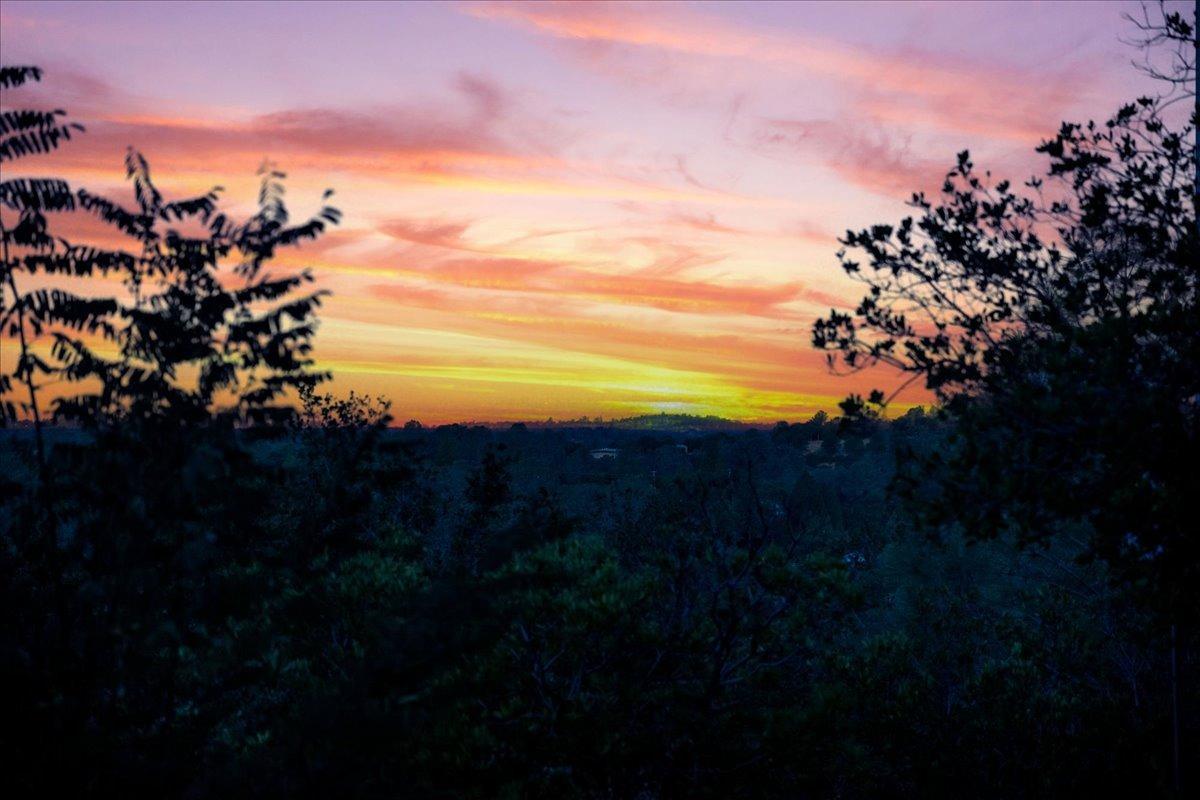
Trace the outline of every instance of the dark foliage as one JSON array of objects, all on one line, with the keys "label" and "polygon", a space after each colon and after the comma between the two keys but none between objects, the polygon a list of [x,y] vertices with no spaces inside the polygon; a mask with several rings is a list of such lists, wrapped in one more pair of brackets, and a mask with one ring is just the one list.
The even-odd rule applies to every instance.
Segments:
[{"label": "dark foliage", "polygon": [[[845,415],[760,430],[704,419],[646,417],[617,423],[393,428],[386,400],[322,395],[311,351],[321,296],[307,273],[268,275],[278,250],[317,237],[340,216],[329,206],[299,225],[288,220],[280,172],[264,168],[258,214],[238,223],[221,214],[218,194],[168,201],[135,150],[125,162],[135,202],[130,208],[51,178],[0,181],[6,329],[21,355],[2,385],[6,418],[31,417],[35,430],[0,430],[0,726],[4,784],[14,796],[776,798],[1179,796],[1197,761],[1196,644],[1196,541],[1187,524],[1196,486],[1196,243],[1193,127],[1167,126],[1165,100],[1123,108],[1108,125],[1066,126],[1044,146],[1049,176],[1019,192],[959,159],[940,202],[914,197],[920,218],[847,235],[844,265],[870,287],[857,313],[822,320],[813,338],[853,370],[884,361],[925,380],[943,404],[888,422],[851,397]],[[5,158],[51,149],[75,133],[59,112],[20,111],[2,117]],[[54,213],[90,213],[131,241],[121,252],[67,243],[49,233]],[[1179,15],[1142,28],[1172,43],[1193,42],[1191,23]],[[46,380],[70,386],[52,412],[80,426],[43,429]],[[70,280],[109,275],[112,297],[72,293]],[[0,89],[42,77],[36,68],[2,68]]]},{"label": "dark foliage", "polygon": [[[20,477],[35,469],[19,431],[4,439],[5,474],[17,477],[3,515],[4,652],[6,773],[17,787],[62,787],[78,794],[357,796],[784,797],[959,796],[1073,796],[1090,790],[1166,794],[1169,685],[1161,636],[1097,566],[1074,567],[1075,545],[1022,554],[1005,542],[967,547],[956,537],[935,548],[908,526],[884,493],[897,449],[934,450],[947,432],[944,423],[920,413],[875,427],[868,443],[831,420],[761,432],[675,436],[643,452],[638,430],[608,441],[622,450],[616,462],[597,462],[571,441],[589,431],[497,432],[463,426],[387,432],[379,405],[311,396],[298,428],[256,430],[185,428],[149,441],[123,433],[52,431],[45,504]],[[472,559],[464,565],[455,543],[465,530],[473,535]]]},{"label": "dark foliage", "polygon": [[[829,364],[855,370],[886,363],[933,389],[955,430],[944,446],[929,452],[904,454],[895,487],[929,534],[961,533],[972,540],[1008,539],[1043,550],[1071,541],[1076,564],[1102,563],[1109,578],[1147,612],[1171,678],[1171,786],[1179,793],[1196,755],[1194,714],[1186,709],[1195,693],[1195,673],[1179,667],[1188,658],[1179,634],[1200,624],[1200,546],[1192,501],[1200,489],[1196,454],[1200,441],[1200,233],[1196,215],[1200,159],[1196,81],[1196,18],[1161,4],[1134,21],[1147,57],[1141,68],[1166,86],[1165,95],[1138,98],[1102,123],[1067,124],[1037,148],[1047,159],[1046,175],[1028,180],[1023,188],[978,172],[965,151],[947,176],[940,199],[913,196],[917,217],[846,234],[841,259],[844,271],[867,284],[867,294],[853,313],[832,312],[813,327],[813,344],[830,352]],[[867,399],[850,397],[842,406],[851,417],[873,417],[890,399],[878,390]]]},{"label": "dark foliage", "polygon": [[[92,384],[94,390],[59,400],[54,411],[59,418],[93,425],[143,423],[197,424],[224,417],[240,423],[280,423],[292,417],[291,405],[279,402],[286,391],[309,388],[329,376],[312,369],[311,344],[316,328],[314,313],[325,292],[303,290],[314,280],[308,271],[278,276],[262,272],[278,249],[314,239],[341,217],[337,210],[326,205],[310,220],[292,226],[283,198],[282,172],[264,166],[258,212],[245,222],[235,223],[217,209],[219,187],[203,196],[168,202],[153,183],[145,158],[131,149],[126,159],[126,174],[133,187],[138,207],[132,211],[83,189],[77,193],[79,206],[134,240],[139,250],[124,276],[128,299],[109,301],[104,331],[118,347],[117,357],[105,359],[83,343],[56,335],[52,351],[59,364],[59,374],[69,381]],[[203,232],[199,237],[181,232],[188,225]]]},{"label": "dark foliage", "polygon": [[[76,332],[105,330],[103,319],[110,306],[66,291],[30,289],[29,280],[39,272],[85,276],[115,267],[113,255],[75,247],[47,233],[47,213],[74,210],[76,199],[65,182],[53,179],[3,177],[0,181],[0,335],[17,344],[18,354],[8,372],[0,372],[0,426],[17,419],[18,410],[31,418],[35,426],[39,464],[44,460],[42,429],[44,410],[39,400],[39,384],[55,370],[33,346],[33,340],[52,327],[63,329],[65,338]],[[83,126],[65,121],[65,111],[13,110],[0,110],[0,164],[33,154],[53,151]],[[41,79],[42,72],[36,67],[0,67],[0,91]],[[19,387],[22,399],[15,399]]]},{"label": "dark foliage", "polygon": [[[959,425],[957,440],[946,452],[913,462],[903,484],[911,496],[922,485],[916,506],[934,526],[957,525],[970,536],[988,538],[1010,532],[1031,543],[1081,524],[1090,536],[1084,557],[1104,559],[1115,577],[1141,589],[1147,601],[1176,619],[1198,620],[1200,549],[1186,504],[1200,486],[1195,456],[1200,420],[1200,255],[1196,214],[1196,111],[1194,85],[1195,22],[1165,10],[1156,29],[1163,40],[1191,44],[1178,52],[1169,96],[1139,98],[1102,124],[1067,124],[1037,149],[1047,157],[1046,176],[1029,180],[1023,190],[978,173],[966,152],[947,176],[940,202],[914,195],[918,216],[845,235],[842,267],[870,289],[853,315],[834,311],[812,331],[815,346],[831,351],[830,362],[856,370],[883,362],[924,381]],[[867,400],[852,397],[844,408],[852,412],[886,404],[882,391]],[[1180,99],[1192,106],[1187,121],[1172,111]]]}]

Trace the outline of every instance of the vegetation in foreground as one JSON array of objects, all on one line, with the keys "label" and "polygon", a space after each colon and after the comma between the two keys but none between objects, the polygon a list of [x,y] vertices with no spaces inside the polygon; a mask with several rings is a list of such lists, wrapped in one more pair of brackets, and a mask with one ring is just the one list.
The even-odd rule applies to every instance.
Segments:
[{"label": "vegetation in foreground", "polygon": [[[948,433],[946,423],[919,413],[851,432],[832,420],[740,433],[686,435],[449,427],[401,431],[378,429],[378,410],[359,404],[343,409],[344,425],[305,425],[279,432],[179,433],[154,457],[138,437],[106,436],[98,447],[64,431],[51,434],[46,508],[14,503],[5,534],[24,557],[4,559],[7,639],[21,646],[5,655],[11,773],[31,790],[57,784],[84,794],[224,795],[697,797],[922,796],[1069,796],[1082,791],[1168,794],[1170,784],[1171,688],[1167,634],[1095,565],[1081,566],[1074,538],[1022,552],[1006,540],[968,546],[958,535],[932,545],[886,494],[897,451],[936,449]],[[32,441],[9,434],[4,472],[25,487],[34,481]],[[588,437],[620,449],[617,459],[591,459]],[[25,536],[48,529],[42,512],[56,516],[56,543]]]}]

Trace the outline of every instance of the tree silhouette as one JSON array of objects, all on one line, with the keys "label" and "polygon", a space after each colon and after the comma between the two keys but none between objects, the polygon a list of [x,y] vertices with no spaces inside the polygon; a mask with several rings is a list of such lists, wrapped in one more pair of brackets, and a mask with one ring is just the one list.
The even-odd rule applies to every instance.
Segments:
[{"label": "tree silhouette", "polygon": [[[170,742],[185,749],[201,719],[175,703],[185,692],[220,694],[220,681],[192,683],[184,664],[193,651],[217,665],[225,641],[218,631],[251,606],[270,601],[261,591],[240,605],[219,600],[212,590],[245,566],[311,574],[337,556],[362,549],[355,534],[375,492],[392,472],[373,463],[373,441],[387,414],[350,398],[317,421],[336,456],[310,474],[324,477],[318,503],[301,508],[287,528],[290,550],[281,558],[269,522],[294,510],[291,488],[278,481],[278,470],[253,458],[253,436],[231,431],[233,425],[263,426],[294,418],[291,391],[307,394],[328,375],[314,367],[310,353],[323,291],[313,290],[311,272],[271,270],[281,251],[318,237],[341,216],[327,203],[310,219],[292,222],[284,200],[283,173],[264,166],[257,212],[240,222],[218,209],[219,190],[175,201],[157,188],[146,160],[132,148],[124,161],[135,203],[129,207],[55,179],[11,178],[0,183],[3,223],[4,333],[20,343],[19,360],[3,381],[4,420],[30,415],[37,432],[36,481],[21,485],[22,459],[7,463],[0,498],[0,572],[5,604],[22,610],[4,622],[0,643],[0,672],[12,723],[32,737],[59,740],[60,750],[28,750],[3,730],[5,748],[32,778],[21,786],[49,780],[85,789],[98,781],[145,787],[181,774],[177,765],[157,767],[153,749]],[[62,111],[4,113],[4,159],[50,150],[80,128],[58,123]],[[49,232],[51,213],[91,214],[130,242],[126,251],[73,245]],[[52,451],[43,443],[44,389],[49,380],[67,385],[48,408],[56,421],[80,422],[89,430],[79,438],[55,432]],[[7,87],[41,76],[29,67],[0,72]],[[71,280],[105,276],[86,297],[70,291]],[[29,400],[10,399],[11,389],[24,387]],[[80,777],[68,777],[58,768],[70,763]],[[324,457],[316,442],[302,452]]]},{"label": "tree silhouette", "polygon": [[[326,204],[312,219],[292,225],[284,200],[283,173],[264,165],[257,214],[238,224],[216,209],[221,187],[195,198],[168,202],[154,184],[146,160],[132,148],[126,158],[126,173],[133,186],[137,207],[132,210],[82,189],[78,194],[78,205],[135,240],[141,248],[125,277],[129,301],[115,301],[113,333],[120,352],[107,360],[80,341],[56,335],[53,353],[62,365],[60,373],[70,381],[92,381],[99,389],[59,400],[55,415],[92,424],[123,420],[200,423],[217,416],[241,423],[277,422],[293,414],[292,406],[279,400],[288,390],[312,386],[329,376],[312,368],[311,347],[316,328],[314,313],[326,291],[299,291],[313,280],[309,270],[276,276],[263,270],[280,249],[318,238],[329,224],[337,224],[341,212]],[[182,231],[188,226],[202,230],[204,235],[190,236]]]},{"label": "tree silhouette", "polygon": [[[897,486],[931,533],[958,529],[974,540],[1013,536],[1019,543],[1047,545],[1058,536],[1074,542],[1079,561],[1101,561],[1114,581],[1156,614],[1171,666],[1175,788],[1181,786],[1177,629],[1200,622],[1200,537],[1195,536],[1194,499],[1200,491],[1200,369],[1200,231],[1196,218],[1198,170],[1195,19],[1161,5],[1133,21],[1147,50],[1141,69],[1165,82],[1166,92],[1127,103],[1104,123],[1068,123],[1036,149],[1048,159],[1045,173],[1020,187],[977,171],[968,153],[960,153],[936,200],[914,194],[915,217],[846,234],[839,257],[845,273],[865,283],[868,291],[853,313],[833,311],[814,325],[812,339],[834,369],[856,371],[884,363],[909,375],[900,388],[921,379],[956,425],[948,447],[903,460]],[[877,389],[866,399],[852,395],[842,406],[852,417],[885,407],[890,398]]]},{"label": "tree silhouette", "polygon": [[[310,354],[316,323],[314,313],[326,292],[301,290],[313,280],[308,270],[274,276],[263,270],[279,251],[316,238],[340,219],[340,211],[326,203],[311,219],[293,224],[284,201],[284,173],[264,164],[257,213],[239,223],[217,210],[220,187],[198,197],[168,201],[154,184],[145,157],[131,148],[124,162],[137,205],[132,209],[57,179],[14,178],[0,182],[0,207],[18,217],[11,225],[0,219],[4,293],[0,327],[20,346],[15,365],[0,380],[0,419],[12,421],[20,410],[34,421],[39,464],[45,462],[42,428],[47,410],[38,393],[46,379],[81,384],[78,394],[59,397],[50,409],[56,419],[104,425],[117,419],[198,423],[219,415],[244,423],[277,421],[293,413],[286,392],[322,381],[328,374],[313,369]],[[51,151],[83,127],[63,121],[64,111],[5,111],[0,121],[0,162]],[[88,212],[131,239],[129,252],[74,245],[48,231],[49,212]],[[74,293],[60,280],[112,273],[124,279],[125,296],[85,297]],[[34,67],[5,67],[0,73],[0,87],[12,88],[42,76]],[[101,356],[88,336],[116,345],[116,357]],[[49,360],[33,346],[43,336],[51,341]],[[16,403],[12,397],[16,385],[23,386],[27,399]]]},{"label": "tree silhouette", "polygon": [[[38,395],[44,381],[57,372],[34,348],[37,339],[51,332],[65,342],[78,342],[78,333],[113,335],[107,318],[116,308],[110,300],[86,298],[60,288],[30,288],[32,282],[62,276],[82,277],[129,268],[133,259],[126,254],[74,245],[48,231],[47,213],[75,211],[77,199],[66,182],[55,178],[10,178],[0,181],[0,313],[0,332],[17,341],[19,353],[9,372],[0,373],[0,425],[17,419],[19,410],[33,419],[38,465],[46,464],[43,428],[45,410]],[[12,110],[0,112],[0,163],[8,163],[29,155],[51,152],[84,128],[79,124],[66,121],[63,109],[49,111]],[[12,89],[41,78],[43,72],[37,67],[0,67],[0,90]],[[26,400],[14,401],[15,384],[23,387]],[[6,212],[17,219],[6,221]]]},{"label": "tree silhouette", "polygon": [[[942,521],[958,520],[975,536],[994,536],[1011,529],[1029,541],[1051,535],[1061,520],[1084,520],[1097,531],[1088,553],[1103,558],[1132,583],[1146,583],[1164,606],[1196,605],[1188,587],[1200,569],[1183,502],[1198,479],[1187,450],[1196,438],[1200,351],[1200,274],[1195,205],[1195,112],[1182,124],[1169,117],[1175,95],[1138,98],[1103,123],[1067,124],[1037,148],[1049,160],[1045,177],[1030,179],[1022,189],[978,171],[965,151],[947,175],[939,201],[914,194],[915,217],[846,234],[839,256],[844,270],[869,288],[853,314],[834,311],[813,326],[813,345],[828,352],[831,367],[854,371],[884,363],[924,381],[950,413],[961,416],[964,444],[944,475]],[[845,407],[852,412],[887,404],[882,391],[865,400],[853,396]],[[1195,39],[1193,24],[1180,19],[1173,28]]]}]

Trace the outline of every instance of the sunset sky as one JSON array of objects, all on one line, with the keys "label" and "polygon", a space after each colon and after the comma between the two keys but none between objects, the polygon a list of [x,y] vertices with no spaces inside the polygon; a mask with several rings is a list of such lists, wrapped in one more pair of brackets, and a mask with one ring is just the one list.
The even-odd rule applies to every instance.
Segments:
[{"label": "sunset sky", "polygon": [[397,417],[433,422],[624,416],[659,411],[713,414],[748,420],[800,419],[870,385],[896,385],[894,375],[834,378],[808,343],[814,317],[857,301],[857,288],[837,268],[835,237],[846,229],[900,218],[912,190],[935,187],[957,151],[969,147],[982,167],[1023,179],[1040,163],[1031,148],[1063,118],[1101,117],[1148,86],[1130,67],[1122,3],[642,4],[386,3],[28,3],[4,0],[0,30],[4,63],[42,65],[44,82],[5,98],[16,107],[63,107],[89,131],[51,157],[5,166],[7,175],[49,173],[119,197],[127,144],[144,151],[162,188],[180,193],[222,184],[230,209],[250,209],[264,157],[289,173],[289,198],[297,215],[313,211],[328,186],[346,217],[336,232],[288,257],[287,264],[310,265],[333,296],[323,310],[317,357],[336,374],[335,391],[361,390],[390,396]]}]

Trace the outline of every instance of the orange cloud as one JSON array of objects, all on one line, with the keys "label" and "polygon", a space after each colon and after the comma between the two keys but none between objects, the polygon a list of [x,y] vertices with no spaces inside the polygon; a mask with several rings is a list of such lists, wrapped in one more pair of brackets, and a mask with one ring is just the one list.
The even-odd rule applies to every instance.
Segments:
[{"label": "orange cloud", "polygon": [[471,250],[463,241],[463,235],[470,226],[468,222],[424,222],[405,219],[394,219],[379,225],[377,229],[395,239],[422,245],[463,250]]},{"label": "orange cloud", "polygon": [[713,233],[737,235],[742,235],[750,232],[745,229],[723,224],[717,221],[714,213],[710,212],[703,215],[682,213],[671,216],[671,221],[693,229],[709,233]]},{"label": "orange cloud", "polygon": [[[377,284],[370,287],[371,293],[389,304],[362,310],[364,318],[387,324],[396,318],[394,311],[384,311],[392,302],[408,308],[426,309],[437,314],[431,324],[440,325],[453,318],[455,330],[504,341],[534,344],[561,351],[627,359],[658,367],[715,376],[743,387],[776,392],[797,392],[829,381],[823,355],[810,349],[806,325],[783,328],[747,328],[725,332],[692,331],[653,317],[607,315],[600,313],[602,300],[488,292],[484,301],[479,295],[452,290],[431,290],[417,285]],[[838,383],[836,391],[859,391],[879,376],[865,376],[861,379]]]},{"label": "orange cloud", "polygon": [[573,296],[607,301],[616,303],[645,305],[666,310],[708,314],[747,314],[757,316],[781,315],[778,305],[797,298],[801,287],[798,282],[764,287],[634,276],[591,274],[576,270],[555,291]]},{"label": "orange cloud", "polygon": [[86,124],[87,134],[54,155],[56,168],[96,167],[107,158],[119,159],[128,145],[143,150],[152,161],[168,160],[172,169],[210,169],[217,154],[226,170],[251,169],[268,156],[293,168],[311,164],[325,170],[345,169],[370,173],[393,171],[433,174],[465,168],[522,170],[553,165],[564,134],[552,124],[522,110],[498,84],[479,75],[460,74],[454,83],[455,91],[434,102],[383,105],[373,109],[295,108],[248,116],[215,109],[199,115],[147,113],[148,100],[131,96],[104,82],[69,70],[49,69],[45,82],[4,93],[5,106],[70,108],[73,118]]},{"label": "orange cloud", "polygon": [[[162,112],[102,84],[68,81],[55,105],[65,105],[88,124],[88,133],[47,160],[22,160],[21,170],[45,167],[99,189],[121,183],[120,159],[127,143],[142,147],[167,184],[204,186],[242,174],[226,202],[245,205],[253,199],[253,170],[267,154],[306,183],[318,175],[354,204],[346,226],[279,258],[281,267],[313,265],[321,285],[334,289],[317,346],[323,363],[339,373],[339,390],[364,374],[403,404],[410,389],[427,399],[434,385],[495,395],[473,407],[446,390],[434,403],[456,403],[447,418],[552,394],[557,407],[583,414],[634,403],[710,397],[725,414],[758,418],[777,408],[811,407],[814,387],[830,384],[819,356],[809,348],[807,327],[816,307],[843,306],[836,280],[826,287],[795,279],[788,251],[801,241],[833,245],[831,236],[817,223],[783,224],[798,213],[796,204],[780,195],[739,195],[707,182],[710,171],[740,184],[738,169],[705,169],[703,182],[673,147],[640,157],[636,145],[589,145],[584,159],[567,134],[497,83],[475,75],[459,74],[441,100],[364,108],[291,108],[253,116],[162,104]],[[859,154],[831,127],[779,120],[764,123],[754,146],[764,155],[809,149],[856,184],[889,192],[914,176],[910,156],[887,142],[865,141]],[[55,221],[55,231],[94,244],[130,244],[84,215]],[[431,338],[454,343],[426,352],[411,337],[418,327]],[[854,387],[837,382],[820,403]],[[517,350],[525,360],[518,368],[505,363]],[[84,102],[89,85],[104,102]],[[592,365],[604,374],[588,386]],[[795,125],[811,125],[801,137]]]},{"label": "orange cloud", "polygon": [[796,282],[764,286],[662,277],[644,272],[620,274],[601,272],[578,265],[545,260],[493,256],[424,262],[399,261],[388,265],[387,259],[380,259],[380,266],[431,282],[471,287],[483,287],[593,300],[622,305],[635,305],[696,314],[743,314],[768,317],[786,317],[792,314],[779,306],[804,297],[803,285]]}]

